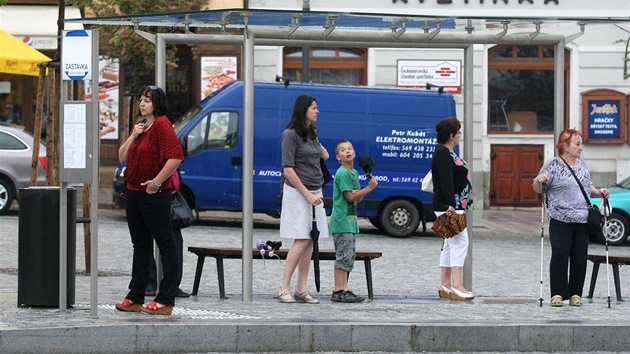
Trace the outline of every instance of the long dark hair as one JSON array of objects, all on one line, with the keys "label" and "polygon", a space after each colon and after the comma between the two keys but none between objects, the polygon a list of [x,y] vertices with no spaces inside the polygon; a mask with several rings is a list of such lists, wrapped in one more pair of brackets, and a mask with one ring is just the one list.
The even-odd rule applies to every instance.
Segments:
[{"label": "long dark hair", "polygon": [[292,116],[290,120],[287,124],[285,128],[288,129],[294,129],[298,134],[306,140],[308,139],[315,140],[317,139],[317,132],[316,128],[313,124],[309,125],[307,124],[306,113],[311,104],[316,101],[315,97],[307,95],[300,95],[295,102]]},{"label": "long dark hair", "polygon": [[138,97],[144,96],[150,99],[153,104],[154,108],[154,114],[156,118],[159,116],[167,116],[169,112],[168,103],[167,98],[165,93],[162,89],[157,86],[150,85],[140,90]]}]

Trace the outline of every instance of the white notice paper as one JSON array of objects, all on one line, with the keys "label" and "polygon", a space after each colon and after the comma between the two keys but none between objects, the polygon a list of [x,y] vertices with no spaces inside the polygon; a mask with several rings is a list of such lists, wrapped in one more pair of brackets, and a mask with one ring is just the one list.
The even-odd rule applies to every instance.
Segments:
[{"label": "white notice paper", "polygon": [[64,168],[71,169],[82,169],[86,168],[86,104],[66,104],[64,107],[63,145],[64,159],[63,164]]}]

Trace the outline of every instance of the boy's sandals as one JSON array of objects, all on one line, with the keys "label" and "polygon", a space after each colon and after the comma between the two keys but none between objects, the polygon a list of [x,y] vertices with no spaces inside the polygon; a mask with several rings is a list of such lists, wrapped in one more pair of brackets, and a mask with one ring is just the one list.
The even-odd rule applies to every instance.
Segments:
[{"label": "boy's sandals", "polygon": [[[551,299],[550,303],[552,307],[562,307],[563,305],[563,301],[562,296],[558,295],[554,295]],[[573,296],[571,299],[572,299],[573,302]],[[579,300],[579,297],[578,298]]]},{"label": "boy's sandals", "polygon": [[583,305],[583,301],[581,300],[580,296],[576,295],[572,295],[574,296],[571,296],[569,303],[572,306],[581,306]]}]

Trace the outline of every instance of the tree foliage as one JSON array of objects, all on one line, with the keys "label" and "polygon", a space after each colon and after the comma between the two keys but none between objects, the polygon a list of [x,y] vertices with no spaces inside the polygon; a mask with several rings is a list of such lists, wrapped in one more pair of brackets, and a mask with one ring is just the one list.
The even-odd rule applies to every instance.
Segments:
[{"label": "tree foliage", "polygon": [[[100,49],[101,55],[119,59],[121,64],[131,64],[140,70],[153,68],[155,59],[155,45],[135,33],[133,27],[124,26],[99,25],[92,27],[99,30],[100,38]],[[106,17],[179,12],[203,10],[208,3],[208,0],[85,0],[72,0],[72,5],[85,9],[86,17]],[[184,29],[179,27],[140,27],[139,29],[152,33],[183,33]],[[167,48],[166,59],[169,65],[176,66],[176,49],[174,45]]]}]

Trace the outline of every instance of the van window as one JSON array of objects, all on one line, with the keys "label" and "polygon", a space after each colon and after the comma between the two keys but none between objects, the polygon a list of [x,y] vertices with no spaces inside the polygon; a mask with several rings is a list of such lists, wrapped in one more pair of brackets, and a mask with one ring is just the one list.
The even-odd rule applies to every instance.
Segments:
[{"label": "van window", "polygon": [[231,149],[237,146],[238,120],[238,113],[234,112],[212,112],[199,121],[199,123],[188,133],[187,140],[187,150],[188,155],[194,155],[206,150]]}]

